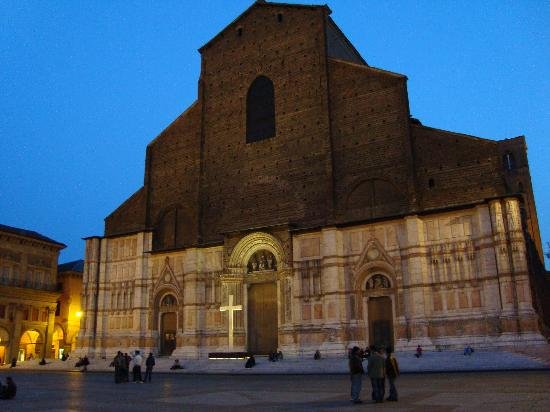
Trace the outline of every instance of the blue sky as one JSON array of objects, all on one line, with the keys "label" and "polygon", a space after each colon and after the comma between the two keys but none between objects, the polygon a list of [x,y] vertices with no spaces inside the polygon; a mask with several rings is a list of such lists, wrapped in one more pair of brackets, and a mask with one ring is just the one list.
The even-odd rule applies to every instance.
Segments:
[{"label": "blue sky", "polygon": [[[60,262],[84,257],[83,237],[103,234],[103,219],[143,183],[145,146],[196,99],[200,60],[198,49],[248,7],[252,1],[233,0],[191,1],[0,1],[0,163],[0,223],[34,230],[69,245],[62,253]],[[370,65],[407,75],[411,113],[426,125],[487,138],[502,139],[524,134],[527,138],[529,159],[543,240],[550,241],[550,185],[548,177],[550,114],[550,3],[546,1],[397,1],[337,0],[329,3],[333,18]]]}]

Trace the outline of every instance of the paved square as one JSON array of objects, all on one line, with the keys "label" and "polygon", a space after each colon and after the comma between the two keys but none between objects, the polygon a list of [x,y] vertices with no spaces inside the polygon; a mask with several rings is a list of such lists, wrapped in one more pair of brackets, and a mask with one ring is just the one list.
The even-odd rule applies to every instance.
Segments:
[{"label": "paved square", "polygon": [[[124,411],[229,411],[258,410],[292,411],[387,410],[416,411],[543,411],[550,411],[550,372],[544,371],[431,374],[404,374],[398,379],[399,402],[395,403],[352,405],[349,401],[349,378],[345,375],[254,375],[256,376],[156,374],[151,384],[114,384],[113,374],[101,373],[86,373],[12,371],[11,375],[18,385],[18,394],[15,400],[0,402],[0,411],[90,411],[101,410]],[[363,384],[362,398],[367,401],[370,396],[370,385],[365,377]],[[0,376],[3,382],[7,374],[5,369]]]}]

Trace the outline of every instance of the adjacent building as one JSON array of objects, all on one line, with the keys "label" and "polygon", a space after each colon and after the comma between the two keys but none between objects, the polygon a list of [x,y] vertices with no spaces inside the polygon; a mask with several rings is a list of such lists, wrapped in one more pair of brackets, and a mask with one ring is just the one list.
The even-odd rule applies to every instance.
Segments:
[{"label": "adjacent building", "polygon": [[82,313],[80,305],[80,297],[82,289],[82,275],[84,260],[79,260],[57,266],[59,253],[65,245],[36,232],[4,225],[0,225],[0,364],[8,363],[14,358],[19,361],[42,358],[59,358],[74,351],[76,347],[76,336],[79,330]]},{"label": "adjacent building", "polygon": [[0,364],[7,363],[14,358],[23,361],[30,358],[51,357],[50,353],[55,325],[55,313],[59,298],[57,279],[57,264],[60,251],[65,245],[36,232],[8,226],[0,225]]},{"label": "adjacent building", "polygon": [[82,302],[85,310],[78,342],[82,351],[94,356],[111,356],[115,351],[136,348],[179,357],[200,358],[212,352],[244,351],[262,353],[277,349],[290,356],[311,355],[317,349],[326,354],[343,355],[351,345],[392,344],[399,348],[445,348],[466,345],[497,346],[545,342],[549,320],[549,284],[545,279],[539,230],[528,165],[526,141],[522,136],[497,141],[429,127],[410,116],[406,76],[370,66],[331,19],[329,7],[256,2],[199,50],[202,57],[197,100],[146,147],[144,185],[105,219],[105,234],[86,239]]}]

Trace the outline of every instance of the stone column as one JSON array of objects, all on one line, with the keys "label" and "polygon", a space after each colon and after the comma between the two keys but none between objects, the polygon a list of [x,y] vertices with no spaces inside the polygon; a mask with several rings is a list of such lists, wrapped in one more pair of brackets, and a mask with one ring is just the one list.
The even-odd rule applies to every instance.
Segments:
[{"label": "stone column", "polygon": [[15,310],[14,323],[12,338],[10,342],[9,359],[6,359],[11,362],[11,359],[17,358],[21,336],[22,323],[23,315],[23,306],[18,305],[13,309]]},{"label": "stone column", "polygon": [[[413,286],[403,293],[404,315],[410,331],[410,340],[406,345],[411,347],[415,347],[419,344],[426,348],[432,347],[432,343],[428,335],[428,321],[426,317],[426,307],[427,296],[431,296],[431,290],[423,285],[428,276],[426,262],[426,258],[422,256],[425,251],[424,242],[424,222],[415,215],[405,217],[406,235],[408,251],[407,250],[408,258],[404,266],[403,281],[403,286]],[[401,344],[404,343],[402,339]]]},{"label": "stone column", "polygon": [[100,238],[94,237],[86,239],[86,250],[81,299],[81,304],[84,312],[80,322],[80,329],[78,333],[76,356],[82,356],[86,354],[92,354],[95,340],[95,326],[98,315],[95,308],[97,277],[99,261],[98,260],[100,248]]},{"label": "stone column", "polygon": [[324,341],[319,349],[328,355],[338,356],[345,353],[347,344],[345,330],[343,326],[343,322],[347,322],[346,296],[338,293],[344,284],[339,281],[343,278],[343,238],[342,234],[335,227],[321,229],[321,286],[323,309],[323,332],[325,336]]},{"label": "stone column", "polygon": [[96,294],[97,303],[96,304],[97,313],[95,341],[95,356],[100,357],[106,356],[105,347],[106,334],[108,318],[105,312],[105,290],[108,256],[107,257],[108,249],[107,247],[109,239],[103,238],[100,243],[100,249],[99,270]]},{"label": "stone column", "polygon": [[51,349],[55,324],[55,315],[56,307],[54,306],[48,308],[48,320],[46,328],[45,345],[43,357],[47,358],[51,358]]}]

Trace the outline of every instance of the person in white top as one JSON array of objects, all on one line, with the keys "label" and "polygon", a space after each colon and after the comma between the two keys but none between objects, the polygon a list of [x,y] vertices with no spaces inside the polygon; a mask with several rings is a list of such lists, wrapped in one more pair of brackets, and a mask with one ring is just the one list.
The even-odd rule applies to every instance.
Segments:
[{"label": "person in white top", "polygon": [[134,356],[132,360],[133,364],[133,381],[136,383],[143,383],[142,378],[141,371],[141,367],[143,360],[139,350],[136,350]]}]

